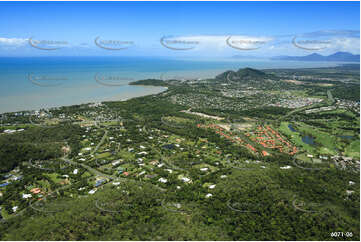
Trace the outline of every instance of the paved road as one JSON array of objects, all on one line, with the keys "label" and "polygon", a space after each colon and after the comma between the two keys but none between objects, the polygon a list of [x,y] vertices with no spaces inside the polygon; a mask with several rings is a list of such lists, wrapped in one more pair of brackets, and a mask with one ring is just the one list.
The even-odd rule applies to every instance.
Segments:
[{"label": "paved road", "polygon": [[164,163],[169,167],[174,169],[175,170],[186,171],[186,169],[181,168],[177,166],[170,162],[169,163],[169,159],[164,156],[160,154],[161,155],[161,159],[163,163]]},{"label": "paved road", "polygon": [[99,148],[104,142],[104,141],[106,138],[108,134],[108,130],[105,130],[105,132],[101,140],[97,145],[95,148],[90,154],[93,155]]},{"label": "paved road", "polygon": [[282,120],[291,115],[299,112],[304,111],[308,109],[319,107],[327,106],[327,103],[325,102],[321,102],[323,103],[319,103],[313,104],[299,108],[295,109],[291,111],[285,115],[284,116],[280,116],[279,120]]},{"label": "paved road", "polygon": [[[298,206],[297,205],[297,199],[294,199],[292,202],[293,207],[297,210],[308,213],[316,213],[319,211],[313,210],[307,210],[303,209]],[[300,201],[303,205],[304,202],[300,200]]]},{"label": "paved road", "polygon": [[106,174],[101,172],[100,171],[89,166],[85,164],[76,162],[77,161],[70,160],[65,158],[61,158],[65,161],[71,163],[69,164],[77,165],[81,166],[86,169],[93,174],[96,175],[105,177],[109,179],[118,179],[118,177],[111,175]]},{"label": "paved road", "polygon": [[[62,158],[61,159],[70,164],[75,165],[81,166],[86,169],[91,173],[95,175],[104,177],[110,180],[115,180],[123,182],[125,182],[129,180],[125,178],[121,178],[113,175],[109,175],[104,173],[85,164],[77,162],[71,159],[68,159],[66,156]],[[105,130],[105,133],[100,141],[92,153],[93,154],[95,153],[102,144],[107,136],[108,132],[109,131]],[[10,215],[9,219],[13,217],[18,216],[25,212],[28,207],[27,207],[15,214],[11,215]],[[68,188],[73,184],[69,184],[69,185],[64,186],[57,189],[52,192],[52,193],[56,193],[61,190],[63,190]],[[156,185],[153,185],[162,192],[166,191],[166,189],[164,189]],[[36,201],[29,207],[31,207],[40,201]],[[8,219],[2,219],[0,222],[4,222]],[[141,183],[144,183],[135,180],[131,180]],[[109,184],[109,182],[102,184],[104,185]],[[49,194],[44,197],[45,199]]]},{"label": "paved road", "polygon": [[327,101],[331,101],[333,104],[335,101],[332,95],[331,91],[328,90],[327,93],[328,99],[321,102],[322,103],[317,103],[306,106],[296,109],[295,109],[291,111],[285,115],[280,117],[279,120],[281,120],[295,113],[303,111],[309,109],[318,107],[329,106],[329,102],[328,104]]},{"label": "paved road", "polygon": [[38,124],[34,123],[31,118],[32,115],[29,116],[29,121],[32,125],[37,126],[44,126],[46,125]]},{"label": "paved road", "polygon": [[327,94],[329,101],[331,101],[333,104],[335,101],[332,94],[330,90],[327,90]]},{"label": "paved road", "polygon": [[[31,203],[29,207],[27,207],[20,211],[16,213],[13,213],[11,216],[10,214],[8,219],[4,219],[0,220],[0,222],[5,222],[10,219],[20,215],[22,214],[30,207],[34,209],[39,211],[39,210],[34,208],[33,206],[43,200],[37,200],[33,203]],[[68,185],[60,187],[56,189],[51,193],[50,194],[46,194],[43,198],[44,199],[51,194],[56,193],[61,190],[67,189],[68,188],[72,185],[74,184],[68,184]]]}]

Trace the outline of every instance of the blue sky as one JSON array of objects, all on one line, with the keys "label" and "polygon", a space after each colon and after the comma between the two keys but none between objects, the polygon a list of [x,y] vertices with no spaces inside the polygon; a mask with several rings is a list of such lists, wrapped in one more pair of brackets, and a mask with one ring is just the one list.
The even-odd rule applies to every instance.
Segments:
[{"label": "blue sky", "polygon": [[[56,55],[121,55],[203,57],[225,57],[234,55],[253,56],[302,55],[313,53],[330,54],[340,50],[359,54],[360,2],[35,2],[0,2],[0,56],[33,56]],[[31,37],[35,41],[54,41],[49,44],[35,44],[39,49],[28,44]],[[101,48],[94,43],[97,36],[100,44],[111,48],[126,47],[120,51]],[[166,40],[184,41],[180,44],[168,42],[164,46],[159,41],[163,36],[167,36]],[[57,48],[51,51],[40,49],[44,47]],[[296,41],[299,45],[295,46],[292,41]],[[63,45],[54,42],[62,41]],[[125,42],[131,42],[131,44],[121,44]]]}]

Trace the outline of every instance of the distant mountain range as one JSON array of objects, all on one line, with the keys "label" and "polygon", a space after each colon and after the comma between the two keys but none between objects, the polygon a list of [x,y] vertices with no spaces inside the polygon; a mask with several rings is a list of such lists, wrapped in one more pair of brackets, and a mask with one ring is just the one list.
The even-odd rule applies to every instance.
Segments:
[{"label": "distant mountain range", "polygon": [[242,59],[247,60],[258,59],[262,60],[263,59],[280,60],[301,61],[315,61],[346,62],[360,62],[360,55],[354,55],[350,53],[346,52],[336,52],[336,53],[326,56],[325,56],[315,53],[305,56],[277,56],[269,58],[259,56],[239,55],[235,55],[231,57],[234,59]]},{"label": "distant mountain range", "polygon": [[276,60],[281,60],[302,61],[321,61],[348,62],[360,62],[360,55],[354,55],[350,53],[346,52],[337,52],[331,55],[325,56],[315,53],[305,56],[279,56],[271,58],[271,59]]},{"label": "distant mountain range", "polygon": [[256,56],[244,55],[235,55],[233,56],[232,57],[232,58],[237,59],[247,59],[245,60],[249,59],[247,60],[256,59],[268,59],[268,58]]}]

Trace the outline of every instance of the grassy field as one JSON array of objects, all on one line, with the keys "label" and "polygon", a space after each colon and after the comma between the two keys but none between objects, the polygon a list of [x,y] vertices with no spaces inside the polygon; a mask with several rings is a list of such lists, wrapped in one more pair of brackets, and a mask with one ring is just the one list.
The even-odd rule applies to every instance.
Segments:
[{"label": "grassy field", "polygon": [[91,177],[91,173],[90,173],[87,171],[83,173],[81,177],[83,178],[90,177]]},{"label": "grassy field", "polygon": [[1,214],[4,219],[8,219],[9,217],[9,215],[7,211],[5,210],[7,209],[2,209],[1,212]]},{"label": "grassy field", "polygon": [[14,125],[4,126],[0,127],[0,132],[1,132],[7,129],[13,130],[20,129],[30,128],[37,127],[36,125],[28,124],[22,124],[20,125]]},{"label": "grassy field", "polygon": [[125,160],[130,161],[135,159],[135,154],[127,151],[128,150],[122,149],[117,153],[118,158],[119,157],[120,157]]},{"label": "grassy field", "polygon": [[51,173],[49,174],[44,174],[44,176],[46,176],[50,178],[54,183],[59,183],[64,180],[62,178],[58,178],[56,177],[60,174],[56,173]]},{"label": "grassy field", "polygon": [[95,157],[100,159],[101,158],[105,158],[110,156],[112,154],[109,152],[103,152],[105,153],[96,154],[96,156]]},{"label": "grassy field", "polygon": [[317,150],[320,154],[327,155],[333,155],[337,154],[336,149],[342,149],[341,144],[337,141],[337,137],[331,135],[325,132],[324,132],[317,128],[303,123],[298,122],[293,124],[293,128],[297,130],[297,132],[292,132],[288,126],[291,123],[287,122],[282,122],[279,129],[280,131],[290,137],[293,143],[302,148],[306,151],[310,153],[314,153],[316,151],[316,147],[311,146],[313,145],[305,144],[302,140],[302,135],[308,135],[313,137],[314,141],[318,147]]},{"label": "grassy field", "polygon": [[345,151],[345,155],[351,157],[360,159],[360,140],[356,140],[352,142],[351,142],[349,146],[346,147]]},{"label": "grassy field", "polygon": [[308,157],[307,156],[305,153],[300,153],[302,154],[297,154],[295,157],[299,160],[305,161],[306,162],[310,162],[311,164],[312,160],[312,159]]},{"label": "grassy field", "polygon": [[341,149],[341,147],[337,145],[337,138],[329,134],[309,125],[307,125],[303,123],[297,123],[296,126],[296,130],[300,131],[300,133],[302,133],[310,135],[313,137],[316,144],[321,146],[319,150],[320,155],[321,154],[330,155],[335,155],[336,153],[336,147]]},{"label": "grassy field", "polygon": [[300,133],[291,131],[288,126],[291,123],[287,122],[282,122],[279,128],[279,131],[287,136],[291,141],[294,144],[298,147],[302,147],[301,148],[309,153],[314,153],[315,149],[315,148],[310,145],[307,144],[302,141],[302,135],[301,137]]},{"label": "grassy field", "polygon": [[108,126],[121,126],[119,123],[119,121],[109,121],[107,122],[102,122],[101,125]]},{"label": "grassy field", "polygon": [[334,110],[322,112],[322,115],[331,115],[329,114],[333,115],[342,114],[347,116],[351,118],[356,118],[356,115],[350,111],[343,109],[341,109],[339,108]]}]

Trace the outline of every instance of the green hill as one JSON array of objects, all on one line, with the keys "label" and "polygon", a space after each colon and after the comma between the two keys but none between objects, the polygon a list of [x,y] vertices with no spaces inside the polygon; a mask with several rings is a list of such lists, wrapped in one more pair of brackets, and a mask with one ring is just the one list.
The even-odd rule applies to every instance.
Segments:
[{"label": "green hill", "polygon": [[276,81],[277,77],[271,74],[268,74],[262,71],[250,68],[242,68],[244,69],[240,69],[237,71],[227,71],[217,76],[216,78],[219,79],[226,81],[242,82],[255,81],[263,81],[266,79],[271,79]]},{"label": "green hill", "polygon": [[146,80],[142,80],[131,82],[130,81],[129,85],[136,85],[153,86],[168,86],[167,83],[162,80],[156,79],[144,79]]}]

